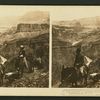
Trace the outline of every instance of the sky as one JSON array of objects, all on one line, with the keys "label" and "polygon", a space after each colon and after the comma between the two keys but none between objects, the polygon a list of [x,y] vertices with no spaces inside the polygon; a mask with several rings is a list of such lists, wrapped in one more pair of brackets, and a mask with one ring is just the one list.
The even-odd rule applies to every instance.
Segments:
[{"label": "sky", "polygon": [[51,12],[52,18],[52,20],[71,20],[75,19],[84,18],[91,17],[100,16],[100,6],[67,6],[63,7],[58,7],[60,8],[55,7],[55,11],[54,9],[52,13]]},{"label": "sky", "polygon": [[0,17],[9,16],[20,16],[24,14],[29,11],[34,11],[38,10],[43,11],[49,11],[51,14],[53,20],[60,20],[64,19],[68,20],[66,19],[70,20],[68,19],[74,19],[86,17],[96,16],[100,16],[100,7],[98,6],[0,6]]},{"label": "sky", "polygon": [[87,17],[91,17],[100,16],[100,7],[98,6],[9,6],[11,5],[7,6],[2,6],[4,5],[0,6],[0,27],[9,23],[11,21],[9,20],[14,21],[17,16],[22,16],[26,13],[32,11],[48,11],[50,13],[51,21],[55,21],[66,20],[70,20],[82,18]]},{"label": "sky", "polygon": [[64,19],[70,19],[83,17],[94,16],[100,16],[100,6],[0,6],[0,17],[9,16],[20,16],[24,14],[29,11],[34,11],[38,10],[43,11],[49,11],[51,14],[53,19],[57,20]]}]

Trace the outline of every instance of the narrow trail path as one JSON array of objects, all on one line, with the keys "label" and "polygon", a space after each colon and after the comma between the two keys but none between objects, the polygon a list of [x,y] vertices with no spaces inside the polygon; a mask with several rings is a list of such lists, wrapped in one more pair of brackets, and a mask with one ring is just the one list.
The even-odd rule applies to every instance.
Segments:
[{"label": "narrow trail path", "polygon": [[3,87],[48,87],[49,85],[49,73],[48,72],[44,72],[44,70],[34,70],[34,72],[30,73],[24,73],[22,77],[18,79],[16,79],[11,83],[10,83],[6,80],[4,78],[4,82]]}]

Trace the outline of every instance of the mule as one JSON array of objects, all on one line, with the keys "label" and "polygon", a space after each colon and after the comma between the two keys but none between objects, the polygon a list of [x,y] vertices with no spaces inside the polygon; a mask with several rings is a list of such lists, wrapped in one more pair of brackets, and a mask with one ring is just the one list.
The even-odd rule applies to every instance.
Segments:
[{"label": "mule", "polygon": [[89,70],[90,65],[92,61],[92,59],[88,58],[90,57],[84,56],[84,63],[82,67],[81,65],[78,69],[76,66],[72,67],[70,67],[64,68],[64,66],[62,67],[61,76],[61,83],[62,85],[65,80],[69,81],[72,85],[73,86],[74,85],[75,86],[79,85],[78,84],[79,81],[81,85],[85,85],[86,86],[87,85],[87,81]]},{"label": "mule", "polygon": [[76,69],[75,67],[71,67],[63,68],[65,67],[62,68],[61,77],[61,84],[65,83],[63,82],[67,82],[71,83],[72,87],[77,87],[79,82],[81,86],[82,85],[85,85],[86,87],[87,83],[88,73],[89,70],[87,66],[81,66],[80,69]]},{"label": "mule", "polygon": [[77,72],[75,68],[73,67],[69,67],[71,68],[63,68],[61,74],[61,84],[63,85],[64,82],[68,82],[71,83],[72,87],[75,87],[73,86],[77,87]]}]

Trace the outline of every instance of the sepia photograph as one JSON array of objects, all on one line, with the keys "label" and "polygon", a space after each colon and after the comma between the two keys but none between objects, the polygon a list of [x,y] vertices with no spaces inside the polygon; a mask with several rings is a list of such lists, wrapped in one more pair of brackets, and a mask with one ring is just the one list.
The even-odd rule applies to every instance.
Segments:
[{"label": "sepia photograph", "polygon": [[0,5],[0,95],[7,96],[92,96],[99,96],[100,94],[100,37],[100,6],[35,6],[37,5],[28,6],[6,5]]},{"label": "sepia photograph", "polygon": [[49,25],[49,12],[46,10],[42,8],[37,7],[21,6],[0,6],[0,87],[30,87],[41,88],[45,88],[49,87]]},{"label": "sepia photograph", "polygon": [[99,88],[100,86],[100,11],[100,7],[96,7],[90,6],[92,7],[85,6],[87,7],[77,6],[68,6],[60,9],[58,9],[60,10],[55,12],[57,13],[51,16],[53,16],[52,27],[52,87],[59,88]]}]

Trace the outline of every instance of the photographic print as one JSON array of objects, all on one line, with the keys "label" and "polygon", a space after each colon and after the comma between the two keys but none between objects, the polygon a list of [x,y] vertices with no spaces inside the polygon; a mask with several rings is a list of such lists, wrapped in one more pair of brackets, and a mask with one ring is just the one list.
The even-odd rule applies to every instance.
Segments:
[{"label": "photographic print", "polygon": [[21,6],[0,6],[0,87],[33,87],[37,88],[40,87],[44,88],[49,86],[49,19],[49,12],[42,8],[37,7]]},{"label": "photographic print", "polygon": [[55,13],[53,17],[52,28],[52,60],[53,58],[52,65],[52,87],[61,88],[99,88],[100,86],[100,12],[99,14],[100,7],[78,6],[66,6],[68,7],[59,8],[59,11],[56,11],[56,15]]},{"label": "photographic print", "polygon": [[5,6],[3,4],[0,8],[0,89],[0,95],[7,96],[99,96],[100,94],[100,52],[99,54],[100,46],[100,6],[38,6],[34,5],[30,6],[21,6],[23,5],[17,6],[13,5]]}]

